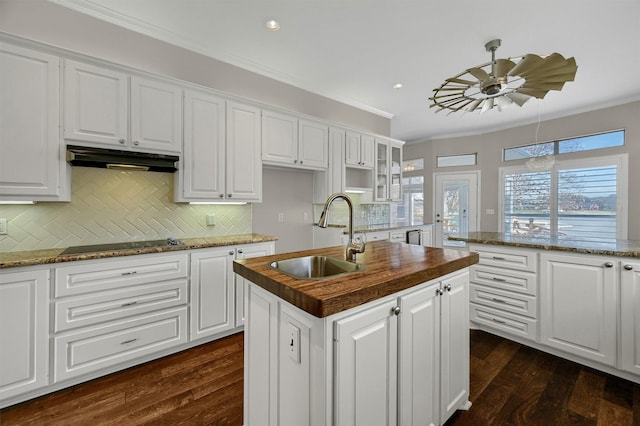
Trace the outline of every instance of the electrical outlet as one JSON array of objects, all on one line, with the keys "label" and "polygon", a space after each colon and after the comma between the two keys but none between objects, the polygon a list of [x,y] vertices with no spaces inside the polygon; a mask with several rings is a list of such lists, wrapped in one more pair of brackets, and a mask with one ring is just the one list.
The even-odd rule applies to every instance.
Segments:
[{"label": "electrical outlet", "polygon": [[307,222],[309,221],[309,217],[308,212],[303,212],[303,219],[302,217],[303,221],[303,222]]},{"label": "electrical outlet", "polygon": [[287,331],[286,335],[287,339],[287,352],[289,353],[289,357],[296,363],[301,363],[300,342],[301,333],[299,328],[290,322],[287,322]]},{"label": "electrical outlet", "polygon": [[215,226],[215,215],[213,214],[207,214],[206,217],[206,225],[209,226]]},{"label": "electrical outlet", "polygon": [[8,223],[6,218],[0,218],[0,235],[7,235],[8,233]]},{"label": "electrical outlet", "polygon": [[278,216],[278,222],[280,223],[284,223],[284,213],[279,213]]}]

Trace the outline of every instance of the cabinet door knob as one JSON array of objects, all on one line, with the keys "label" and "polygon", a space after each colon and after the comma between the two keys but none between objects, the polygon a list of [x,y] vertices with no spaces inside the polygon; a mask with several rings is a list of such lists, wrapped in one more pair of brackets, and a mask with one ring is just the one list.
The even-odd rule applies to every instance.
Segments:
[{"label": "cabinet door knob", "polygon": [[452,287],[451,284],[447,284],[445,287],[445,290],[448,292],[450,292]]},{"label": "cabinet door knob", "polygon": [[303,160],[299,160],[301,161],[298,163],[303,164]]},{"label": "cabinet door knob", "polygon": [[230,255],[234,255],[234,251],[229,251],[228,254]]},{"label": "cabinet door knob", "polygon": [[604,266],[608,268],[610,268],[614,266],[615,265],[611,262],[607,262],[603,264],[605,265]]},{"label": "cabinet door knob", "polygon": [[398,315],[399,315],[401,310],[399,306],[397,306],[392,309],[392,313],[397,316]]},{"label": "cabinet door knob", "polygon": [[136,146],[140,145],[139,144],[139,140],[138,142],[137,140],[132,143]]},{"label": "cabinet door knob", "polygon": [[239,248],[238,253],[242,254],[244,252],[242,251],[244,250],[240,249]]},{"label": "cabinet door knob", "polygon": [[232,194],[227,194],[227,197],[230,198],[232,197]]},{"label": "cabinet door knob", "polygon": [[119,143],[121,144],[125,144],[125,139],[119,139]]},{"label": "cabinet door knob", "polygon": [[624,269],[629,271],[633,270],[633,266],[626,264],[628,265],[624,265]]},{"label": "cabinet door knob", "polygon": [[224,194],[220,194],[219,196],[220,198],[224,198]]}]

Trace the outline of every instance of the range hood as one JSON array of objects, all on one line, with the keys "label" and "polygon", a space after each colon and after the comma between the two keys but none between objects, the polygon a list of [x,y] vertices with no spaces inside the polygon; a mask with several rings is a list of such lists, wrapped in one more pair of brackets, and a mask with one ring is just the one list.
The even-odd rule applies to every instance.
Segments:
[{"label": "range hood", "polygon": [[120,170],[135,170],[146,171],[167,172],[172,173],[177,171],[176,162],[180,160],[178,156],[172,155],[145,153],[78,146],[68,145],[66,158],[69,163],[74,166],[105,168]]}]

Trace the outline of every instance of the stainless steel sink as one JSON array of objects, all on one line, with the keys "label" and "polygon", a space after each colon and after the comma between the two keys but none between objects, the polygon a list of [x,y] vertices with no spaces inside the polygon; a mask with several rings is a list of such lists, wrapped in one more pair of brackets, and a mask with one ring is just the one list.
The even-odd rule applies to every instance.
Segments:
[{"label": "stainless steel sink", "polygon": [[366,269],[365,265],[325,256],[308,256],[272,262],[269,266],[283,273],[299,279],[318,279],[334,277],[341,274],[363,271]]}]

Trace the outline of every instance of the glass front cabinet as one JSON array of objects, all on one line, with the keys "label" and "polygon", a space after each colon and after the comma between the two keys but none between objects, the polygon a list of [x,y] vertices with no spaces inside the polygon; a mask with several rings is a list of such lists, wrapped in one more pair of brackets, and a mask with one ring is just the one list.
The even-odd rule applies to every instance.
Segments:
[{"label": "glass front cabinet", "polygon": [[375,171],[374,176],[375,180],[374,185],[374,201],[381,202],[399,202],[402,198],[401,184],[402,174],[402,144],[394,141],[376,138],[375,149]]}]

